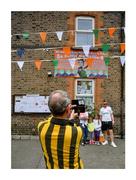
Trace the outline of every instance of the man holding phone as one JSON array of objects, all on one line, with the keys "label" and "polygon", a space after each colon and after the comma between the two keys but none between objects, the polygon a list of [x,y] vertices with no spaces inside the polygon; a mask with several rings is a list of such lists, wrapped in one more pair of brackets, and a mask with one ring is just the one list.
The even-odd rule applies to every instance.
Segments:
[{"label": "man holding phone", "polygon": [[51,169],[79,169],[83,168],[83,163],[81,159],[80,160],[79,150],[80,142],[82,138],[82,130],[80,126],[77,125],[79,124],[74,123],[74,120],[77,115],[72,108],[71,101],[66,92],[61,90],[57,90],[53,92],[50,94],[49,99],[48,105],[52,114],[52,117],[47,120],[44,121],[39,123],[38,127],[39,137],[44,155],[45,162],[46,166],[46,168]]}]

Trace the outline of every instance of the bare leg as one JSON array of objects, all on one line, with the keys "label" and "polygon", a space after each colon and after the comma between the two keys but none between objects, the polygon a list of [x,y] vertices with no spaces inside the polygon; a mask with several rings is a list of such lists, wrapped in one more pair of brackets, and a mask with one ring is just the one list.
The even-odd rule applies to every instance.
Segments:
[{"label": "bare leg", "polygon": [[107,141],[107,131],[103,131],[105,141],[106,139]]},{"label": "bare leg", "polygon": [[113,130],[111,129],[110,128],[109,133],[111,142],[115,141],[114,140]]}]

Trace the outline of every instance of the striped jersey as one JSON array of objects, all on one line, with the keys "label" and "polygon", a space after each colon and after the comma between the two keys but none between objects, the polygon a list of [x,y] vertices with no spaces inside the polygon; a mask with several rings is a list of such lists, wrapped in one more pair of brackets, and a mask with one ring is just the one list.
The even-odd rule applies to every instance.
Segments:
[{"label": "striped jersey", "polygon": [[79,169],[83,168],[83,163],[79,155],[79,150],[80,142],[82,138],[82,131],[81,127],[77,125],[73,122],[69,120],[57,119],[53,117],[49,119],[39,123],[38,127],[39,137],[44,156],[46,167],[48,169]]}]

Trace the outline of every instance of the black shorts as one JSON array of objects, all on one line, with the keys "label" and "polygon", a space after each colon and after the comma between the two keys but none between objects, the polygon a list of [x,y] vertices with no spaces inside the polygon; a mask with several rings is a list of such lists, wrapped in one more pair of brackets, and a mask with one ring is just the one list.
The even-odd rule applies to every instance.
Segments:
[{"label": "black shorts", "polygon": [[106,122],[102,121],[102,131],[106,131],[110,129],[113,129],[112,122],[113,121],[110,121]]}]

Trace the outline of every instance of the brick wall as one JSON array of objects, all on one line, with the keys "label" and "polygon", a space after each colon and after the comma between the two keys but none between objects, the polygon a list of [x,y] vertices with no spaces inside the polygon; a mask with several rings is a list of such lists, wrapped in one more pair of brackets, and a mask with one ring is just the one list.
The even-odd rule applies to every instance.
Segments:
[{"label": "brick wall", "polygon": [[[75,29],[75,16],[91,16],[95,18],[95,27],[98,28],[109,27],[113,26],[120,27],[121,25],[121,12],[12,12],[11,17],[12,24],[11,31],[12,34],[20,34],[26,31],[34,33],[45,31],[50,32],[71,30]],[[72,99],[74,98],[75,80],[74,78],[60,78],[48,77],[47,74],[48,70],[51,70],[53,74],[53,66],[52,62],[42,62],[42,67],[40,71],[37,71],[33,63],[28,62],[24,64],[23,71],[20,70],[15,63],[12,63],[12,80],[12,95],[19,94],[37,94],[49,95],[53,90],[58,89],[66,90],[71,98]],[[118,133],[120,132],[120,128],[121,90],[121,67],[120,63],[118,59],[115,59],[110,62],[109,69],[109,75],[108,79],[95,79],[95,102],[96,106],[100,107],[103,99],[107,99],[113,108],[117,120],[115,128],[115,132]],[[19,47],[23,47],[27,49],[23,58],[24,61],[38,59],[49,59],[53,58],[53,50],[45,51],[39,48],[45,47],[41,42],[40,36],[35,34],[30,34],[29,40],[17,39],[15,35],[12,38],[12,49],[16,49]],[[12,114],[12,134],[37,134],[37,125],[40,120],[45,118],[45,115],[22,115]],[[63,33],[63,38],[61,42],[59,42],[55,33],[51,33],[47,35],[46,47],[73,46],[74,46],[74,33]],[[95,43],[110,42],[121,42],[120,35],[120,31],[117,31],[113,40],[109,39],[106,31],[100,33],[99,40]],[[118,53],[118,49],[114,46],[110,53],[113,55]],[[12,53],[11,60],[18,60],[16,53]],[[32,50],[36,48],[40,49],[36,51]]]}]

